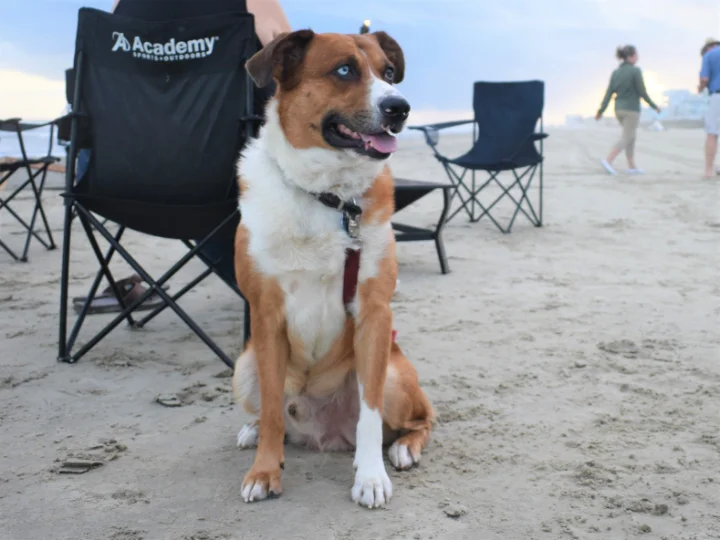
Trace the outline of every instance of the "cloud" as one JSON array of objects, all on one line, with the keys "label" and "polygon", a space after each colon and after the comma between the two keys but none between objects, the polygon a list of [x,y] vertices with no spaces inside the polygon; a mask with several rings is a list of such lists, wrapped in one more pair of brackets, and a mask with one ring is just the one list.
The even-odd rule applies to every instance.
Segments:
[{"label": "cloud", "polygon": [[15,43],[0,41],[0,70],[14,71],[37,74],[52,78],[60,79],[64,77],[64,70],[72,64],[72,53],[68,54],[59,53],[53,50],[44,51],[40,54],[35,54],[28,52],[26,48]]},{"label": "cloud", "polygon": [[[548,4],[531,0],[507,0],[492,2],[467,0],[280,0],[294,27],[310,26],[319,31],[355,32],[365,18],[371,18],[373,29],[384,29],[396,37],[406,52],[408,71],[402,90],[414,106],[415,123],[442,121],[465,117],[471,101],[472,83],[476,80],[516,80],[536,78],[546,81],[546,119],[551,122],[562,121],[566,112],[592,113],[597,108],[610,74],[617,65],[612,53],[617,45],[630,42],[638,46],[648,89],[655,99],[663,88],[694,88],[699,67],[699,47],[707,36],[720,36],[720,11],[717,0],[554,0]],[[45,6],[41,21],[48,24],[57,17],[65,17],[68,22],[38,35],[4,33],[5,43],[0,42],[0,70],[39,75],[46,85],[61,84],[64,69],[71,64],[74,35],[74,11],[83,3],[107,10],[113,0],[35,0]],[[35,11],[28,2],[19,2],[11,12],[8,26],[12,28],[30,25]],[[6,90],[0,103],[5,109],[18,107],[29,100],[21,90],[11,98]],[[64,100],[49,97],[53,103]]]},{"label": "cloud", "polygon": [[508,36],[513,30],[532,27],[546,31],[591,29],[633,31],[641,20],[654,22],[680,29],[697,29],[700,22],[714,19],[713,24],[719,23],[717,0],[553,0],[551,8],[547,3],[524,0],[504,0],[500,2],[481,2],[477,0],[446,0],[439,2],[432,0],[346,0],[342,2],[335,0],[282,0],[285,11],[315,15],[321,20],[327,17],[356,20],[358,27],[364,18],[371,18],[376,26],[398,25],[402,26],[434,28],[438,38],[442,38],[443,30],[470,30],[478,34],[501,32]]},{"label": "cloud", "polygon": [[0,87],[0,118],[18,117],[32,121],[53,119],[62,115],[66,104],[64,81],[59,81],[40,76],[14,71],[0,69],[0,79],[2,83]]}]

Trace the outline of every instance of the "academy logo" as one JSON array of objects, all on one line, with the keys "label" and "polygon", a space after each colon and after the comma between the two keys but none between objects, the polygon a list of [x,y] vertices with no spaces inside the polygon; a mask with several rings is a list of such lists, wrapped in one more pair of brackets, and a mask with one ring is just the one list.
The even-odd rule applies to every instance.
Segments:
[{"label": "academy logo", "polygon": [[212,54],[215,43],[219,40],[218,36],[200,38],[184,41],[177,41],[174,37],[163,43],[156,43],[142,40],[140,36],[135,36],[131,41],[121,32],[112,32],[113,43],[112,52],[123,52],[132,53],[133,57],[153,61],[164,62],[203,58]]}]

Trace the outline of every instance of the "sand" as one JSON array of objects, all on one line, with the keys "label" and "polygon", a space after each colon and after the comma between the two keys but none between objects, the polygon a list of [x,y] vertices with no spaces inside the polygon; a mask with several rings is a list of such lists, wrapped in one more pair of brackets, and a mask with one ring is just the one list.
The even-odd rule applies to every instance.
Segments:
[{"label": "sand", "polygon": [[[145,330],[133,331],[121,326],[75,366],[55,363],[60,251],[47,252],[34,243],[29,264],[14,263],[0,253],[0,540],[439,539],[495,540],[628,539],[701,540],[720,537],[720,181],[701,181],[703,132],[693,130],[639,133],[638,162],[648,170],[644,177],[606,177],[597,164],[619,133],[609,129],[556,129],[547,143],[545,227],[537,229],[520,220],[511,235],[502,235],[486,221],[472,225],[460,216],[447,227],[445,237],[452,273],[441,276],[432,243],[400,244],[400,287],[393,301],[398,340],[419,371],[421,382],[437,410],[439,422],[419,468],[403,473],[389,471],[396,492],[387,510],[367,511],[351,503],[352,456],[288,448],[282,498],[250,505],[240,502],[240,483],[254,452],[237,450],[234,439],[246,416],[231,404],[226,368],[170,312],[160,316]],[[243,307],[219,280],[209,280],[181,303],[232,356],[239,352]],[[442,170],[420,141],[406,140],[392,163],[396,176],[442,180]],[[185,251],[181,244],[129,233],[126,242],[149,269],[160,270]],[[96,267],[87,243],[78,233],[74,241],[71,294],[83,294]],[[428,225],[439,211],[440,197],[434,194],[401,214],[404,222]],[[59,241],[62,207],[56,191],[45,196],[50,220]],[[61,474],[63,461],[80,458],[90,460],[83,474]],[[2,236],[16,245],[23,240],[5,215]],[[178,394],[181,407],[164,407],[155,401],[157,394]],[[459,154],[468,143],[465,137],[452,137],[443,144]],[[171,284],[174,291],[200,270],[197,263]],[[91,329],[106,319],[100,316],[89,319]],[[126,266],[116,264],[116,273],[127,275]],[[28,197],[15,206],[29,210]]]}]

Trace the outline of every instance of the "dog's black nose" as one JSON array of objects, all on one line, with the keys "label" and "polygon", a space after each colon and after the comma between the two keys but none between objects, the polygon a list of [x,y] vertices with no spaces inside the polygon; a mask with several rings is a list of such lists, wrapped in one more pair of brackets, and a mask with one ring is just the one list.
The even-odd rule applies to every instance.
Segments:
[{"label": "dog's black nose", "polygon": [[410,109],[410,105],[404,98],[396,96],[393,96],[383,99],[379,105],[383,115],[390,123],[397,123],[405,121],[407,119]]}]

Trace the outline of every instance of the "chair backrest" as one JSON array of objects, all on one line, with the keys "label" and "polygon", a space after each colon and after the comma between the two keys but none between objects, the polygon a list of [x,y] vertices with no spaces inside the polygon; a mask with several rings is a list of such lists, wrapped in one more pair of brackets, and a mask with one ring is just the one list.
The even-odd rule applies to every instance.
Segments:
[{"label": "chair backrest", "polygon": [[244,70],[245,61],[257,50],[252,15],[241,12],[163,21],[142,21],[83,7],[79,12],[75,62],[78,80],[73,98],[76,112],[90,120],[92,156],[82,191],[86,195],[172,205],[210,204],[228,199],[235,181],[234,165],[246,137],[246,125],[240,120],[252,113],[252,85]]},{"label": "chair backrest", "polygon": [[515,155],[537,154],[534,143],[527,138],[535,131],[538,121],[542,119],[544,103],[544,82],[537,80],[505,82],[476,82],[474,86],[473,105],[478,134],[475,146],[485,157],[488,162],[496,162],[511,158]]}]

